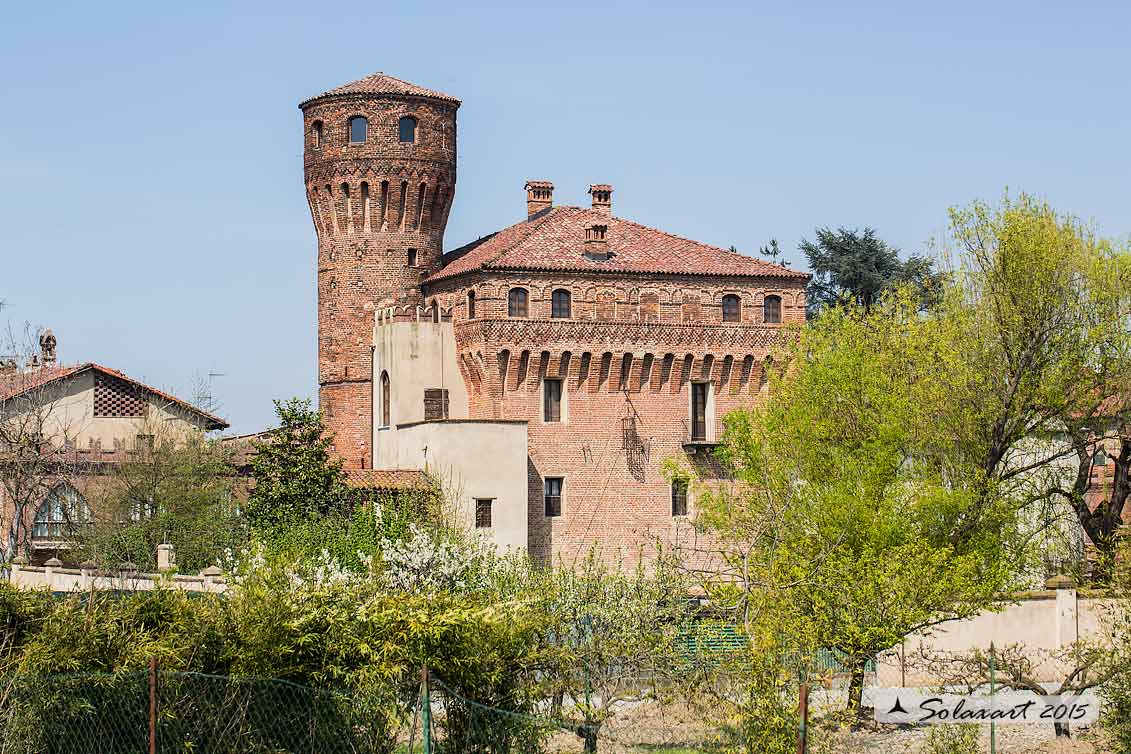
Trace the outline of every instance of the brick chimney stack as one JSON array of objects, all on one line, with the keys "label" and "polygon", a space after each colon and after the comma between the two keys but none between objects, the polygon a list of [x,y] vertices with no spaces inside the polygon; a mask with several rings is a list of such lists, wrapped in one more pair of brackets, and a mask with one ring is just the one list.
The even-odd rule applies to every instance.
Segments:
[{"label": "brick chimney stack", "polygon": [[52,367],[56,365],[57,361],[57,340],[52,331],[48,328],[39,336],[39,341],[42,363],[44,367]]},{"label": "brick chimney stack", "polygon": [[532,218],[539,213],[552,207],[553,183],[549,181],[537,180],[528,180],[525,185],[527,196],[527,205],[528,219]]},{"label": "brick chimney stack", "polygon": [[594,261],[604,261],[609,258],[609,254],[607,234],[608,229],[607,225],[599,224],[593,224],[586,227],[585,231],[584,250],[584,255],[588,258]]},{"label": "brick chimney stack", "polygon": [[607,215],[611,215],[612,206],[611,202],[612,186],[608,184],[595,184],[590,186],[588,193],[592,196],[592,208]]}]

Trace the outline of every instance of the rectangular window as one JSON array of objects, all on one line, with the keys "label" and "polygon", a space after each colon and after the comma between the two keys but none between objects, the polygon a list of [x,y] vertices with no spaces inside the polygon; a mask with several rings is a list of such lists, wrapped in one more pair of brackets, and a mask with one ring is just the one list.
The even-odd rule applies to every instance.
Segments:
[{"label": "rectangular window", "polygon": [[417,250],[411,248],[407,250],[407,266],[412,267],[417,266]]},{"label": "rectangular window", "polygon": [[562,514],[562,500],[563,478],[545,478],[544,483],[544,495],[545,517],[560,517]]},{"label": "rectangular window", "polygon": [[448,393],[448,389],[425,389],[424,394],[424,421],[433,421],[447,419],[449,406]]},{"label": "rectangular window", "polygon": [[671,497],[672,517],[688,516],[688,484],[686,479],[676,479],[672,481],[671,492]]},{"label": "rectangular window", "polygon": [[558,379],[548,379],[544,381],[544,422],[561,422],[561,416],[562,381]]},{"label": "rectangular window", "polygon": [[691,383],[691,441],[707,441],[707,424],[706,420],[709,383]]},{"label": "rectangular window", "polygon": [[475,501],[475,528],[492,528],[492,513],[493,499],[487,499],[477,498]]}]

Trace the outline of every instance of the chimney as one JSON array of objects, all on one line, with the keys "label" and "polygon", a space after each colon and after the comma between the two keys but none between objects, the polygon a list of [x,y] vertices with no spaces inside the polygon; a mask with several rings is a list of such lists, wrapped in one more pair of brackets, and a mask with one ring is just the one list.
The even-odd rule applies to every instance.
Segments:
[{"label": "chimney", "polygon": [[44,367],[54,367],[57,361],[56,349],[57,345],[57,340],[52,331],[48,328],[40,335],[39,340],[41,355],[41,360]]},{"label": "chimney", "polygon": [[595,184],[590,186],[588,193],[592,196],[592,208],[606,215],[611,215],[611,196],[613,189],[611,185],[607,184]]},{"label": "chimney", "polygon": [[539,213],[552,207],[553,183],[549,181],[537,180],[528,180],[525,185],[527,196],[527,205],[528,219],[532,218]]},{"label": "chimney", "polygon": [[584,255],[592,261],[604,261],[608,259],[610,255],[608,247],[607,234],[608,226],[601,224],[593,224],[586,227],[585,231],[584,250]]}]

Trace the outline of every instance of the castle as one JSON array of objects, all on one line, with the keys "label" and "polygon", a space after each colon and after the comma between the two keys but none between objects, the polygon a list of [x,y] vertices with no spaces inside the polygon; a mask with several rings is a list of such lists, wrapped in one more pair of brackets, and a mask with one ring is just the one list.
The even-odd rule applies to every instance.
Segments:
[{"label": "castle", "polygon": [[786,323],[804,321],[807,274],[651,228],[613,215],[613,186],[590,185],[591,207],[554,206],[552,182],[534,179],[525,183],[526,219],[445,254],[443,234],[455,194],[458,99],[379,73],[303,101],[305,186],[317,235],[319,401],[339,455],[355,479],[370,470],[427,470],[441,479],[467,525],[481,530],[499,545],[527,549],[536,559],[572,558],[593,546],[630,553],[649,543],[690,537],[695,506],[684,481],[663,476],[660,461],[675,456],[707,467],[726,412],[754,401],[766,385],[770,353]]}]

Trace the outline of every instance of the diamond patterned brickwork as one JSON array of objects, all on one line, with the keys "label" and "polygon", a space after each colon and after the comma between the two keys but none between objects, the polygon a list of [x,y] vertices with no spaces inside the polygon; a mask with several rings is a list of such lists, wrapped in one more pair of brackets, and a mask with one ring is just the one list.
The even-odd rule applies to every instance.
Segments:
[{"label": "diamond patterned brickwork", "polygon": [[145,415],[146,405],[143,392],[130,382],[96,372],[94,392],[94,417],[124,418],[141,417]]},{"label": "diamond patterned brickwork", "polygon": [[[722,432],[721,418],[726,412],[761,400],[766,386],[763,376],[771,352],[793,324],[804,319],[804,279],[716,276],[591,275],[565,272],[539,274],[485,270],[425,285],[429,296],[452,310],[460,367],[469,391],[470,414],[474,418],[525,419],[529,422],[528,511],[530,553],[540,560],[578,557],[595,545],[608,557],[634,559],[657,542],[703,548],[687,517],[672,517],[670,481],[659,470],[663,459],[675,457],[716,470],[706,451],[689,454],[691,383],[705,381],[713,386],[708,437],[717,438]],[[544,422],[542,388],[546,379],[563,379],[561,422]],[[565,479],[561,517],[545,517],[541,488],[546,477]],[[568,287],[573,297],[572,320],[550,318],[552,291]],[[508,290],[517,286],[528,290],[529,318],[510,318],[506,306]],[[770,294],[782,296],[784,325],[761,322],[761,302]],[[739,323],[723,322],[722,297],[736,294],[741,302]],[[466,294],[476,291],[476,319],[466,319]],[[699,302],[693,321],[686,319],[684,301],[692,297]]]}]

